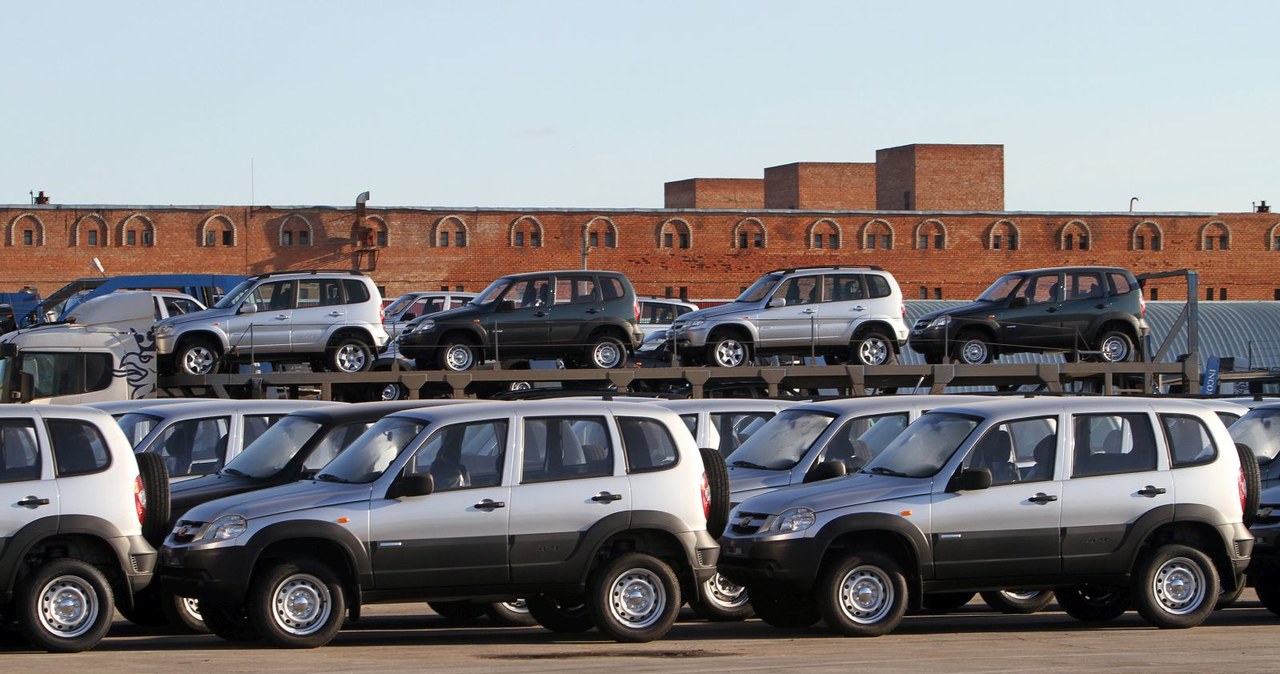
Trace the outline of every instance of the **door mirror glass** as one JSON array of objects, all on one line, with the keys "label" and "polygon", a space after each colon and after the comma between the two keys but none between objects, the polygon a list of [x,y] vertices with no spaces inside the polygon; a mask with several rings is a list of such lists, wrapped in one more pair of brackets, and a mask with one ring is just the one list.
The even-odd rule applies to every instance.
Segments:
[{"label": "door mirror glass", "polygon": [[969,468],[963,470],[951,480],[947,487],[946,492],[974,491],[988,489],[992,483],[992,475],[990,470],[986,468]]},{"label": "door mirror glass", "polygon": [[386,497],[390,499],[424,496],[431,494],[434,490],[434,479],[430,473],[414,473],[400,476],[389,488]]}]

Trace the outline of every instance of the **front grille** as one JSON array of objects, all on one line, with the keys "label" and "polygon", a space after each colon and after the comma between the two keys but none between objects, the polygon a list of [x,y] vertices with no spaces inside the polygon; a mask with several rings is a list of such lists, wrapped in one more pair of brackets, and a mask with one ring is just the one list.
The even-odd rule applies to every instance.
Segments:
[{"label": "front grille", "polygon": [[735,514],[733,521],[731,523],[731,529],[734,533],[741,534],[756,534],[770,515],[763,513],[756,513],[740,512]]},{"label": "front grille", "polygon": [[930,321],[922,320],[918,320],[914,327],[917,330],[921,330],[925,329],[928,325]]},{"label": "front grille", "polygon": [[1260,524],[1271,524],[1280,523],[1280,504],[1265,504],[1259,506],[1254,522],[1255,525]]}]

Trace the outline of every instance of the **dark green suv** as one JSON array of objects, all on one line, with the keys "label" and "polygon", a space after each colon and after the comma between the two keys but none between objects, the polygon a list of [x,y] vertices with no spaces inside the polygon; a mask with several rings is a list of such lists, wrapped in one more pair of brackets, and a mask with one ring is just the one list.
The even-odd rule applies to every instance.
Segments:
[{"label": "dark green suv", "polygon": [[609,271],[569,270],[513,274],[497,279],[466,306],[411,321],[400,338],[400,351],[420,368],[465,371],[486,360],[501,361],[519,359],[566,359],[572,364],[604,369],[622,366],[643,338],[637,323],[638,305],[633,286],[624,274]]},{"label": "dark green suv", "polygon": [[1139,282],[1129,270],[1112,267],[1062,267],[1017,271],[1003,275],[971,304],[931,312],[918,319],[909,336],[909,347],[923,354],[929,363],[942,363],[948,356],[963,364],[984,364],[1003,354],[1018,352],[1064,352],[1068,361],[1079,359],[1119,362],[1140,359],[1141,345],[1149,331],[1145,318],[1145,304]]}]

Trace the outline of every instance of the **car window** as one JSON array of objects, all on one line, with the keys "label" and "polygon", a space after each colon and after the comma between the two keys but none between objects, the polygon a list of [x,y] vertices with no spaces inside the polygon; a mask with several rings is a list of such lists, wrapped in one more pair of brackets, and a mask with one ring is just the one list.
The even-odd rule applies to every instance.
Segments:
[{"label": "car window", "polygon": [[641,309],[640,324],[644,325],[657,324],[668,324],[672,323],[677,315],[677,305],[666,303],[641,301]]},{"label": "car window", "polygon": [[0,422],[0,482],[9,482],[41,479],[41,455],[33,421],[26,419],[7,419]]},{"label": "car window", "polygon": [[764,426],[766,422],[774,416],[774,412],[724,412],[710,414],[710,426],[712,446],[717,448],[721,455],[726,457],[744,443],[755,431]]},{"label": "car window", "polygon": [[868,288],[868,294],[871,299],[891,296],[892,290],[888,281],[885,277],[875,274],[864,275]]},{"label": "car window", "polygon": [[840,461],[844,463],[848,472],[857,472],[877,455],[907,427],[910,415],[903,413],[863,416],[850,419],[830,437],[818,461]]},{"label": "car window", "polygon": [[93,473],[105,469],[111,463],[106,443],[98,428],[89,422],[73,419],[48,419],[47,426],[58,476],[63,477]]},{"label": "car window", "polygon": [[1053,478],[1057,446],[1056,420],[1053,416],[1004,422],[990,428],[972,448],[962,464],[963,468],[986,468],[992,473],[992,486],[1021,482],[1049,480]]},{"label": "car window", "polygon": [[1074,421],[1073,477],[1080,477],[1152,470],[1156,469],[1157,455],[1155,437],[1148,415],[1140,413],[1125,414],[1088,414],[1076,415]]},{"label": "car window", "polygon": [[596,291],[594,278],[588,274],[580,276],[571,276],[557,277],[556,281],[555,304],[579,303],[595,301]]},{"label": "car window", "polygon": [[696,439],[698,430],[698,414],[681,414],[680,419]]},{"label": "car window", "polygon": [[608,300],[620,299],[626,296],[626,290],[621,279],[615,276],[601,276],[599,282],[603,299]]},{"label": "car window", "polygon": [[861,274],[837,274],[824,277],[824,297],[826,301],[837,302],[863,299],[864,291]]},{"label": "car window", "polygon": [[1129,293],[1133,290],[1133,286],[1126,275],[1118,272],[1113,272],[1109,274],[1113,291],[1116,295]]},{"label": "car window", "polygon": [[793,277],[785,280],[774,294],[773,298],[784,298],[787,306],[805,305],[817,303],[819,299],[821,276],[803,276],[801,277]]},{"label": "car window", "polygon": [[279,281],[281,282],[263,283],[253,290],[247,301],[254,304],[259,311],[274,311],[291,309],[293,305],[293,289],[294,285],[292,281]]},{"label": "car window", "polygon": [[1057,302],[1061,300],[1062,290],[1057,273],[1034,276],[1018,291],[1018,295],[1028,298],[1029,303],[1035,304],[1042,303]]},{"label": "car window", "polygon": [[1075,272],[1066,275],[1067,291],[1067,299],[1076,300],[1101,298],[1105,296],[1105,288],[1101,274],[1094,272]]},{"label": "car window", "polygon": [[112,383],[111,356],[105,353],[53,352],[46,353],[28,351],[21,353],[20,371],[32,375],[32,394],[37,398],[78,394],[105,389]]},{"label": "car window", "polygon": [[311,279],[298,282],[297,308],[308,308],[320,306],[329,306],[342,304],[341,292],[338,280],[334,279]]},{"label": "car window", "polygon": [[177,316],[201,310],[199,306],[190,299],[173,297],[164,297],[163,299],[165,306],[166,312],[168,316]]},{"label": "car window", "polygon": [[506,444],[508,422],[504,418],[441,427],[430,436],[405,466],[404,474],[429,474],[433,477],[434,491],[439,492],[478,487],[488,487],[501,485]]},{"label": "car window", "polygon": [[426,427],[424,422],[408,418],[389,416],[377,422],[327,465],[315,478],[321,481],[360,483],[369,483],[377,480],[403,450],[410,446]]},{"label": "car window", "polygon": [[331,429],[314,448],[303,464],[303,472],[317,471],[331,461],[357,438],[370,428],[373,422],[355,422]]},{"label": "car window", "polygon": [[934,476],[947,464],[979,424],[978,418],[958,414],[931,412],[920,417],[899,435],[876,457],[865,466],[860,472],[921,478]]},{"label": "car window", "polygon": [[285,416],[282,414],[271,414],[269,415],[245,415],[243,418],[243,424],[244,428],[243,432],[242,445],[246,447],[258,438],[270,427],[281,420]]},{"label": "car window", "polygon": [[730,466],[754,469],[775,470],[790,470],[803,458],[814,442],[834,420],[835,416],[829,413],[800,410],[784,410],[754,433],[726,459]]},{"label": "car window", "polygon": [[206,474],[218,471],[224,464],[230,425],[230,416],[215,417],[178,421],[163,429],[157,437],[145,451],[159,455],[165,462],[170,478]]},{"label": "car window", "polygon": [[606,423],[603,417],[544,417],[524,419],[522,471],[521,483],[529,483],[613,475],[613,454]]},{"label": "car window", "polygon": [[336,303],[358,304],[368,302],[372,297],[369,291],[368,284],[359,278],[348,278],[342,279],[341,284],[345,294],[345,300]]},{"label": "car window", "polygon": [[231,475],[263,479],[273,476],[286,465],[320,428],[319,422],[303,417],[289,416],[274,424],[253,442],[246,445],[244,449],[224,466],[221,472]]},{"label": "car window", "polygon": [[1213,461],[1217,455],[1217,449],[1208,430],[1200,419],[1194,416],[1189,416],[1168,414],[1159,416],[1164,429],[1166,440],[1170,449],[1171,462],[1174,467],[1197,465]]},{"label": "car window", "polygon": [[651,472],[664,469],[676,464],[678,456],[674,439],[664,424],[654,419],[619,416],[617,420],[622,437],[629,473]]},{"label": "car window", "polygon": [[517,309],[531,308],[545,306],[551,302],[551,282],[549,278],[534,278],[532,279],[523,279],[512,284],[502,296],[502,301],[512,301]]}]

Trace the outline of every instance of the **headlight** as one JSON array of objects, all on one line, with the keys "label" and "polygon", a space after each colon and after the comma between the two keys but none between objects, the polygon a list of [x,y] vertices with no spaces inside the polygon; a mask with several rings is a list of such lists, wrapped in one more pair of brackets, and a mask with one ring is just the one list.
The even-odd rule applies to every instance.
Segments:
[{"label": "headlight", "polygon": [[783,533],[804,531],[814,525],[816,521],[816,513],[810,508],[801,506],[788,509],[776,516],[770,526],[769,530]]},{"label": "headlight", "polygon": [[174,332],[175,327],[171,324],[165,324],[154,327],[154,335],[158,337],[168,335]]},{"label": "headlight", "polygon": [[434,327],[434,320],[426,320],[417,324],[416,329],[412,330],[415,332],[419,332],[429,330]]},{"label": "headlight", "polygon": [[678,329],[683,329],[700,327],[706,323],[706,319],[702,318],[692,319],[687,322],[680,325]]},{"label": "headlight", "polygon": [[946,327],[951,323],[951,316],[945,315],[933,319],[929,324],[926,329],[933,329]]},{"label": "headlight", "polygon": [[221,516],[213,521],[208,525],[204,534],[199,542],[215,542],[237,538],[247,530],[247,520],[242,516],[233,514]]}]

